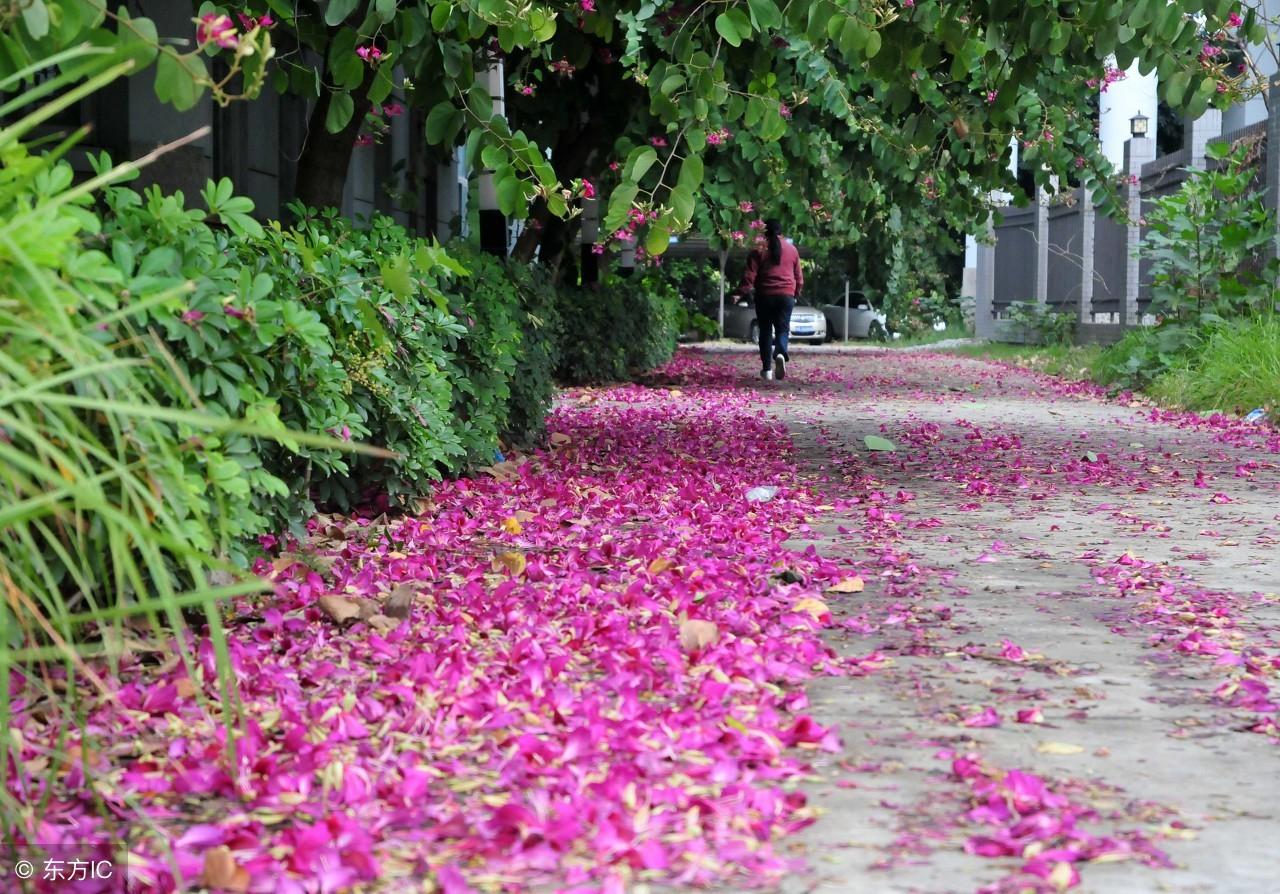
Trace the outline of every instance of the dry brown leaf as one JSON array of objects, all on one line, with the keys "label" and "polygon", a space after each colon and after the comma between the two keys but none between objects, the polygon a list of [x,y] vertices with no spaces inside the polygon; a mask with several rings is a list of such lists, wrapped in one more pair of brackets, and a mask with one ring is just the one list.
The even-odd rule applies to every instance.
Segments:
[{"label": "dry brown leaf", "polygon": [[508,551],[495,555],[493,562],[494,571],[505,567],[513,576],[521,575],[526,567],[527,561],[523,553],[512,551]]},{"label": "dry brown leaf", "polygon": [[356,618],[360,615],[360,605],[355,601],[342,596],[327,594],[319,598],[318,604],[322,611],[338,624]]},{"label": "dry brown leaf", "polygon": [[179,697],[184,698],[190,698],[195,696],[199,690],[195,683],[188,677],[183,677],[176,681],[176,690]]},{"label": "dry brown leaf", "polygon": [[701,620],[686,620],[681,622],[679,632],[681,648],[685,651],[693,651],[714,643],[718,640],[719,634],[718,627],[712,622]]},{"label": "dry brown leaf", "polygon": [[864,581],[858,576],[844,578],[833,586],[827,587],[826,592],[851,594],[864,591]]},{"label": "dry brown leaf", "polygon": [[818,599],[811,597],[805,597],[796,602],[793,607],[795,611],[807,613],[816,620],[821,621],[824,617],[830,617],[830,612],[829,608],[825,603]]},{"label": "dry brown leaf", "polygon": [[400,621],[392,618],[384,614],[374,614],[369,618],[367,623],[374,629],[381,633],[389,632],[399,626]]},{"label": "dry brown leaf", "polygon": [[246,892],[249,886],[250,877],[247,871],[237,863],[229,848],[225,844],[209,849],[205,854],[202,877],[202,883],[207,887],[235,892]]},{"label": "dry brown leaf", "polygon": [[533,520],[538,517],[536,514],[527,510],[518,510],[513,513],[513,517],[519,522],[523,524]]},{"label": "dry brown leaf", "polygon": [[667,557],[660,557],[652,560],[647,567],[648,574],[658,574],[674,566],[676,561]]},{"label": "dry brown leaf", "polygon": [[383,605],[382,613],[391,618],[402,619],[409,617],[417,595],[417,587],[411,584],[401,583],[393,588]]},{"label": "dry brown leaf", "polygon": [[571,439],[569,436],[561,432],[556,432],[551,434],[549,440],[551,445],[556,446],[561,446],[570,443]]}]

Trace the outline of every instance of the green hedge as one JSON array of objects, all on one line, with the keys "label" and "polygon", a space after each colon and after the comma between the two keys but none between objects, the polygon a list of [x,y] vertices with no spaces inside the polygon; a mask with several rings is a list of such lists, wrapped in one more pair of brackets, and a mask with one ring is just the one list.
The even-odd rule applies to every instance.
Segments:
[{"label": "green hedge", "polygon": [[579,384],[624,380],[635,373],[650,369],[668,360],[674,353],[679,333],[680,303],[679,295],[669,280],[654,272],[642,274],[638,272],[630,277],[608,276],[598,290],[566,289],[559,294],[564,333],[561,343],[558,376],[565,382]]},{"label": "green hedge", "polygon": [[[557,375],[566,382],[614,381],[664,362],[675,350],[679,304],[674,288],[656,275],[609,279],[598,292],[555,290],[540,269],[492,258],[463,243],[443,248],[382,216],[360,229],[335,213],[293,208],[295,224],[261,226],[249,216],[253,206],[224,180],[203,190],[204,210],[188,209],[183,195],[116,187],[105,192],[107,209],[96,245],[109,257],[123,298],[142,307],[134,321],[154,335],[141,348],[162,362],[164,390],[176,405],[194,405],[221,417],[243,416],[271,430],[323,433],[384,448],[396,454],[391,459],[240,434],[205,442],[186,461],[220,486],[201,509],[226,515],[233,539],[243,542],[265,532],[298,531],[319,506],[341,510],[382,502],[393,506],[421,492],[429,481],[492,463],[502,444],[529,445],[541,438]],[[188,282],[190,291],[155,302]]]}]

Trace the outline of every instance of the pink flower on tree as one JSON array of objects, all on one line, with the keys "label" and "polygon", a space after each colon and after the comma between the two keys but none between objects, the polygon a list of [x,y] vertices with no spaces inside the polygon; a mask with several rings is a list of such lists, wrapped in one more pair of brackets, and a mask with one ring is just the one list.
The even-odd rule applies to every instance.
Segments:
[{"label": "pink flower on tree", "polygon": [[785,103],[779,103],[779,115],[785,119],[790,119],[792,116],[792,109]]},{"label": "pink flower on tree", "polygon": [[596,189],[590,180],[584,178],[582,182],[583,196],[586,199],[594,199],[597,195]]},{"label": "pink flower on tree", "polygon": [[988,104],[994,104],[997,99],[999,91],[995,89],[986,91],[985,100]]},{"label": "pink flower on tree", "polygon": [[754,219],[749,224],[749,229],[758,231],[765,229],[765,222],[761,219]]},{"label": "pink flower on tree", "polygon": [[605,246],[598,242],[592,244],[591,250],[593,254],[598,255],[603,255],[605,252]]},{"label": "pink flower on tree", "polygon": [[1216,56],[1221,52],[1220,48],[1209,43],[1205,43],[1202,48],[1200,53],[1200,57],[1205,60],[1211,59]]},{"label": "pink flower on tree", "polygon": [[242,13],[238,13],[237,16],[242,28],[246,31],[250,31],[257,27],[270,28],[276,24],[270,13],[266,13],[260,17],[256,17]]},{"label": "pink flower on tree", "polygon": [[582,12],[587,13],[596,12],[595,0],[579,0]]},{"label": "pink flower on tree", "polygon": [[201,311],[192,309],[184,312],[181,316],[182,321],[189,324],[195,324],[200,322],[206,315]]},{"label": "pink flower on tree", "polygon": [[371,65],[377,65],[383,57],[383,52],[376,46],[369,45],[356,48],[356,53],[362,60]]},{"label": "pink flower on tree", "polygon": [[228,49],[236,47],[237,43],[236,29],[228,15],[207,14],[199,18],[197,25],[197,42],[202,46],[213,43],[222,48]]},{"label": "pink flower on tree", "polygon": [[391,118],[401,116],[405,110],[403,105],[398,102],[394,102],[382,105],[382,113],[387,117]]},{"label": "pink flower on tree", "polygon": [[1233,11],[1229,14],[1228,21],[1228,26],[1239,28],[1243,23],[1243,19],[1238,12]]},{"label": "pink flower on tree", "polygon": [[731,238],[736,242],[740,242],[745,241],[746,237],[746,233],[740,230],[736,230],[731,233]]},{"label": "pink flower on tree", "polygon": [[754,209],[753,203],[749,201],[741,201],[738,206],[740,211],[744,213],[751,213]]},{"label": "pink flower on tree", "polygon": [[535,92],[534,86],[529,85],[519,85],[518,92],[524,96],[533,96]]},{"label": "pink flower on tree", "polygon": [[915,4],[915,0],[903,0],[903,4],[904,8],[909,8],[907,9],[913,8]]},{"label": "pink flower on tree", "polygon": [[354,144],[359,147],[366,147],[374,144],[374,139],[370,134],[362,133],[355,138]]},{"label": "pink flower on tree", "polygon": [[664,148],[668,146],[668,143],[664,136],[654,136],[649,139],[649,143],[656,148]]},{"label": "pink flower on tree", "polygon": [[617,172],[620,168],[620,164],[616,161],[611,161],[608,166],[610,171]]}]

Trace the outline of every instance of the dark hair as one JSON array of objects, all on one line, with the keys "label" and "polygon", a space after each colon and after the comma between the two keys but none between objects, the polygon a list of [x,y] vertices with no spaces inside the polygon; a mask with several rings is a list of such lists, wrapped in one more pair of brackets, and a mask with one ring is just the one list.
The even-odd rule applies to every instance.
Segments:
[{"label": "dark hair", "polygon": [[771,263],[777,266],[781,261],[781,223],[776,219],[769,219],[765,221],[765,232],[768,243],[769,254]]}]

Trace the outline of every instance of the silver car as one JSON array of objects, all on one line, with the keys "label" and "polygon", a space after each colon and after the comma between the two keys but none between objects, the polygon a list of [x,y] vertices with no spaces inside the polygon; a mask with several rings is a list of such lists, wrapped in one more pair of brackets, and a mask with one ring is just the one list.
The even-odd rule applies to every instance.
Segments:
[{"label": "silver car", "polygon": [[[796,341],[820,343],[827,339],[827,320],[821,311],[809,305],[797,304],[792,312],[790,324],[790,340]],[[743,301],[725,308],[724,337],[744,340],[754,343],[758,342],[759,330],[754,303]]]}]

